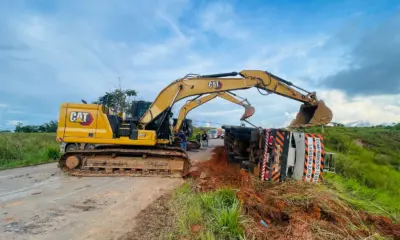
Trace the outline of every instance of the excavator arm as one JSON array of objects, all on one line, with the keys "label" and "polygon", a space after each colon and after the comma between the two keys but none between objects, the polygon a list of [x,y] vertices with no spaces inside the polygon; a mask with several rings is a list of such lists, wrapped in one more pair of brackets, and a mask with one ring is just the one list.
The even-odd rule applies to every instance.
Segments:
[{"label": "excavator arm", "polygon": [[[245,108],[245,112],[241,118],[241,120],[247,119],[247,118],[252,116],[253,115],[255,111],[253,107],[247,102],[247,100],[240,100],[234,97],[236,95],[232,93],[224,92],[219,92],[200,97],[200,96],[188,101],[186,104],[181,107],[177,120],[176,124],[174,127],[174,132],[177,133],[181,127],[183,121],[186,117],[189,112],[195,108],[217,97],[219,97],[242,106]],[[246,101],[247,103],[243,103]]]},{"label": "excavator arm", "polygon": [[[269,93],[274,93],[303,103],[295,120],[291,123],[289,127],[296,127],[322,125],[329,123],[332,119],[332,113],[330,109],[326,107],[323,101],[318,101],[315,93],[308,92],[294,85],[290,82],[280,78],[268,72],[260,70],[244,70],[238,73],[236,72],[222,74],[204,75],[188,75],[183,78],[176,80],[162,90],[155,100],[140,120],[141,129],[145,129],[145,126],[164,113],[162,117],[166,117],[174,103],[184,98],[191,96],[209,93],[225,92],[235,90],[248,89],[253,87],[267,91]],[[303,95],[299,90],[305,92]]]}]

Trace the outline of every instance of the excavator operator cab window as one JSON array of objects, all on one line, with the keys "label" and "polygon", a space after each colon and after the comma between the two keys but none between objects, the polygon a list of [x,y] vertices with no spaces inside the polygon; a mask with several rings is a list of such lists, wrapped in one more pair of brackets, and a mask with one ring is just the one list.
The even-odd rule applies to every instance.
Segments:
[{"label": "excavator operator cab window", "polygon": [[152,103],[151,102],[141,101],[133,101],[132,104],[131,108],[132,120],[133,121],[137,123],[144,114],[148,109]]}]

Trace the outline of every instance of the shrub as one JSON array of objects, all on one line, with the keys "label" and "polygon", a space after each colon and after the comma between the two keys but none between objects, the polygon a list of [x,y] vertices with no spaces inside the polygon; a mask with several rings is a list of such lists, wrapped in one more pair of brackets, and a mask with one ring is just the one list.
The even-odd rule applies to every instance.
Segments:
[{"label": "shrub", "polygon": [[51,133],[0,133],[0,169],[39,164],[53,161],[57,159],[60,155],[59,148],[59,144],[55,140],[55,134]]}]

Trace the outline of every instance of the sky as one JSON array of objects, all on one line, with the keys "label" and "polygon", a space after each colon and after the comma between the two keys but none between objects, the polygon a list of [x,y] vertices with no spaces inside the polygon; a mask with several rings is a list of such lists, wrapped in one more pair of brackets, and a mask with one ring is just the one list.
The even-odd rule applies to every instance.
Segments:
[{"label": "sky", "polygon": [[[189,73],[208,74],[247,70],[266,70],[310,91],[314,91],[333,111],[333,121],[342,123],[367,122],[373,124],[400,122],[400,1],[379,0],[319,1],[260,0],[230,1],[170,0],[166,1],[100,0],[25,0],[0,0],[0,129],[14,129],[15,123],[40,124],[57,119],[60,103],[67,102],[94,101],[99,96],[119,86],[138,90],[138,99],[153,101],[159,92],[171,82]],[[249,120],[255,125],[265,127],[282,127],[288,124],[300,107],[301,103],[276,95],[263,96],[254,89],[234,91],[249,101],[255,108],[255,113]],[[191,111],[188,116],[199,125],[239,124],[244,108],[221,99],[215,99]],[[176,115],[186,100],[180,100],[173,108]]]}]

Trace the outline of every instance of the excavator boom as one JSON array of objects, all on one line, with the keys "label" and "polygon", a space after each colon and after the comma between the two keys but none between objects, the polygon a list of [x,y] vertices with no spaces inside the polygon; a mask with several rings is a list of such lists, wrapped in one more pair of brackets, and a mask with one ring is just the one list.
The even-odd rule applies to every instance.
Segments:
[{"label": "excavator boom", "polygon": [[[141,128],[145,129],[147,125],[155,119],[161,114],[166,114],[171,108],[174,103],[184,98],[191,96],[209,93],[214,93],[231,91],[235,90],[248,89],[253,87],[283,96],[303,103],[295,120],[291,123],[289,127],[297,127],[321,125],[329,123],[332,118],[332,113],[330,109],[326,107],[323,101],[318,101],[315,93],[308,92],[294,85],[290,82],[280,78],[268,72],[259,70],[244,70],[239,73],[235,72],[224,74],[189,76],[176,80],[162,90],[155,100],[140,120]],[[305,92],[304,94],[298,90]]]}]

